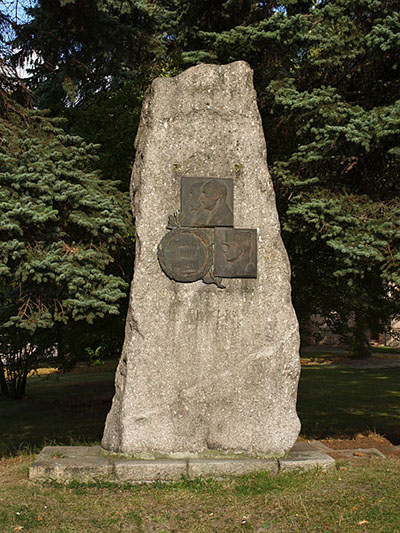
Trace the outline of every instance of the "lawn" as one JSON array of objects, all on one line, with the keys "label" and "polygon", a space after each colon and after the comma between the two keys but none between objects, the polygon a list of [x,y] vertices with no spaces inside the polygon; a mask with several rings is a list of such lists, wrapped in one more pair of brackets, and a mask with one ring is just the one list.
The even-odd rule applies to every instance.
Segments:
[{"label": "lawn", "polygon": [[[103,366],[89,369],[83,366],[65,376],[53,373],[30,377],[26,398],[16,402],[0,401],[0,452],[3,458],[0,462],[0,531],[5,533],[17,531],[58,532],[205,531],[304,532],[331,531],[344,532],[365,531],[400,532],[400,497],[398,486],[400,475],[400,461],[392,459],[371,459],[366,461],[344,463],[328,472],[288,473],[272,477],[265,473],[225,481],[199,480],[144,486],[72,483],[66,486],[54,484],[35,485],[27,480],[27,470],[32,454],[48,443],[67,444],[96,443],[100,441],[113,390],[113,379],[116,362],[110,362]],[[400,412],[400,368],[363,370],[342,366],[327,360],[326,356],[303,367],[299,388],[298,411],[303,425],[302,434],[303,438],[342,437],[375,431],[399,444]]]},{"label": "lawn", "polygon": [[199,480],[142,486],[118,486],[107,484],[34,485],[26,479],[28,459],[19,457],[0,462],[0,523],[3,527],[2,532],[31,531],[46,533],[77,532],[81,533],[154,532],[253,532],[257,533],[276,532],[391,532],[400,531],[398,480],[400,476],[400,462],[388,459],[374,460],[362,466],[351,464],[326,472],[290,473],[273,477],[265,473],[225,481]]},{"label": "lawn", "polygon": [[106,416],[110,408],[114,387],[114,375],[117,362],[112,360],[103,366],[90,368],[83,365],[68,374],[50,373],[42,373],[28,378],[27,395],[23,400],[0,400],[0,456],[16,454],[20,451],[37,452],[46,444],[91,444],[100,440]]},{"label": "lawn", "polygon": [[302,425],[302,436],[309,438],[352,437],[359,433],[366,433],[371,430],[386,437],[394,444],[400,444],[400,368],[376,369],[362,369],[333,365],[321,365],[303,366],[299,387],[298,402],[298,412]]}]

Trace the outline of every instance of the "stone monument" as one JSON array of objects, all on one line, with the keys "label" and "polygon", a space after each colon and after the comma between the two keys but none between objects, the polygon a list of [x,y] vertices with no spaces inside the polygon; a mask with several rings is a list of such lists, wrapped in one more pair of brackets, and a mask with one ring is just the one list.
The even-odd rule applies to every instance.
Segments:
[{"label": "stone monument", "polygon": [[203,476],[221,477],[265,470],[272,473],[296,469],[331,468],[336,462],[319,447],[303,441],[295,443],[300,427],[295,407],[300,366],[298,352],[298,327],[290,296],[290,268],[281,238],[272,185],[266,163],[266,146],[252,82],[252,71],[245,62],[237,62],[225,66],[203,65],[191,68],[176,77],[155,80],[145,98],[136,145],[136,155],[132,183],[132,201],[136,224],[136,256],[123,351],[116,375],[116,390],[101,446],[45,446],[29,468],[29,479],[36,481],[79,481],[146,482]]},{"label": "stone monument", "polygon": [[242,61],[223,66],[201,65],[190,68],[176,77],[155,79],[145,98],[136,143],[136,157],[132,178],[132,205],[136,223],[136,256],[123,351],[116,375],[116,391],[106,424],[102,445],[103,449],[135,457],[217,457],[229,454],[258,458],[281,457],[292,448],[300,429],[295,407],[300,366],[298,352],[299,343],[298,326],[290,295],[290,266],[281,238],[274,193],[266,162],[266,148],[250,67]]}]

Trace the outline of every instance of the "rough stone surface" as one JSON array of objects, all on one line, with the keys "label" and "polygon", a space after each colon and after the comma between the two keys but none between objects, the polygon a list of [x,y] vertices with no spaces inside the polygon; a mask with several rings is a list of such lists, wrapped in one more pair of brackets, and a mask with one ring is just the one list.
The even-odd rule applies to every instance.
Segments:
[{"label": "rough stone surface", "polygon": [[59,446],[48,446],[43,449],[29,470],[29,479],[37,481],[41,481],[52,480],[60,482],[65,482],[75,480],[79,481],[110,480],[113,478],[113,464],[109,459],[101,454],[101,449],[99,446],[89,447],[79,446],[75,447]]},{"label": "rough stone surface", "polygon": [[[245,62],[236,62],[225,66],[203,65],[193,67],[174,78],[159,78],[154,81],[144,101],[139,132],[136,141],[136,155],[132,183],[133,212],[136,219],[136,256],[124,346],[116,377],[116,392],[106,424],[102,445],[105,449],[124,454],[143,452],[200,452],[206,450],[230,450],[263,457],[280,456],[290,449],[298,436],[300,425],[295,408],[300,366],[298,352],[299,341],[297,320],[291,303],[289,262],[281,238],[273,188],[266,162],[266,145],[252,81],[252,71]],[[234,178],[234,224],[236,228],[258,228],[258,279],[225,279],[226,290],[202,282],[180,283],[171,281],[162,271],[157,260],[157,246],[166,232],[167,217],[180,208],[180,176]]]},{"label": "rough stone surface", "polygon": [[313,447],[322,451],[325,452],[334,451],[332,450],[334,449],[330,448],[323,443],[319,441],[315,440],[311,440],[310,443]]}]

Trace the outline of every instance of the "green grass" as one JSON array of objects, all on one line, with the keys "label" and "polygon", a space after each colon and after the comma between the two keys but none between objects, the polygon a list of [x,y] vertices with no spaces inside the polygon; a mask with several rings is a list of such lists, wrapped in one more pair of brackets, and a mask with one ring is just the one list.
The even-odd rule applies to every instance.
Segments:
[{"label": "green grass", "polygon": [[376,369],[361,369],[345,367],[337,365],[317,365],[303,367],[299,386],[298,403],[298,412],[302,425],[302,435],[308,438],[320,438],[344,436],[353,436],[359,433],[373,431],[387,437],[392,443],[400,444],[400,368]]},{"label": "green grass", "polygon": [[379,346],[378,346],[374,347],[372,347],[372,353],[375,354],[381,354],[379,353],[388,354],[400,354],[400,347]]},{"label": "green grass", "polygon": [[[332,349],[328,346],[320,346],[310,347],[306,347],[301,349],[301,358],[339,358],[341,359],[352,356],[351,355],[350,349],[344,348],[340,350],[336,350]],[[375,356],[382,354],[391,355],[400,355],[400,347],[378,346],[372,346],[371,349],[372,355]]]},{"label": "green grass", "polygon": [[306,473],[288,473],[272,477],[265,472],[224,481],[206,480],[184,480],[174,483],[136,486],[127,484],[119,486],[108,483],[87,484],[71,483],[66,486],[54,483],[34,485],[26,479],[26,468],[29,458],[0,462],[0,524],[4,533],[19,531],[33,531],[46,533],[77,532],[203,532],[319,532],[323,531],[340,532],[400,532],[398,480],[400,476],[400,462],[392,460],[372,460],[362,466],[351,464],[324,473],[318,470]]}]

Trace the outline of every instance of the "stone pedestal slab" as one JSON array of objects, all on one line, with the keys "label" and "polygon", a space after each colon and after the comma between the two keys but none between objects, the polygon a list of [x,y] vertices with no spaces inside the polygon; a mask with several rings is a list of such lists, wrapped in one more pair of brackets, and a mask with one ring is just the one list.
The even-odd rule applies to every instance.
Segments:
[{"label": "stone pedestal slab", "polygon": [[126,482],[143,483],[158,481],[171,481],[187,478],[193,479],[198,477],[219,478],[249,474],[253,472],[266,471],[276,475],[279,471],[300,470],[308,470],[314,468],[326,469],[334,466],[335,460],[312,446],[307,446],[303,443],[297,442],[285,459],[264,460],[247,457],[234,458],[230,457],[206,458],[201,459],[190,457],[179,459],[170,458],[156,459],[124,459],[117,455],[105,453],[99,446],[87,447],[50,446],[43,449],[31,466],[29,472],[29,479],[33,481],[49,481],[66,482],[75,481],[84,482],[107,481],[118,483]]}]

